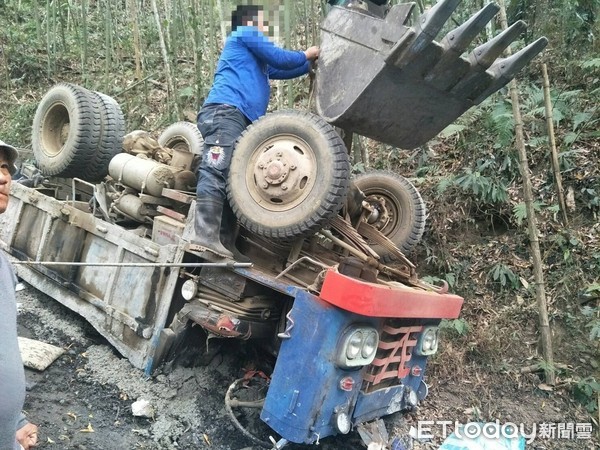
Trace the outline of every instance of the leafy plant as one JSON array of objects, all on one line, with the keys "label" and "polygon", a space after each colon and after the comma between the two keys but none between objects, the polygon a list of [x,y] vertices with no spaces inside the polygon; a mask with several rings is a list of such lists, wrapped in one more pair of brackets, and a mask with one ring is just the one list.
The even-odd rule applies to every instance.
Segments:
[{"label": "leafy plant", "polygon": [[434,285],[438,285],[442,284],[446,282],[450,288],[454,288],[457,282],[457,278],[456,274],[452,272],[449,272],[444,275],[444,278],[440,278],[435,276],[428,276],[422,277],[422,280],[426,282]]},{"label": "leafy plant", "polygon": [[461,318],[450,320],[445,319],[441,321],[439,328],[442,330],[449,330],[459,335],[460,336],[464,336],[468,334],[470,327],[466,320]]},{"label": "leafy plant", "polygon": [[592,413],[597,410],[598,406],[596,397],[600,391],[600,383],[593,377],[587,377],[577,382],[574,388],[574,397],[583,404],[590,413]]},{"label": "leafy plant", "polygon": [[501,289],[502,290],[506,288],[517,289],[519,285],[519,280],[515,273],[506,265],[502,263],[497,263],[492,267],[488,273],[488,278],[499,284]]},{"label": "leafy plant", "polygon": [[[516,204],[513,208],[513,214],[518,226],[521,226],[523,222],[527,217],[526,206],[524,202]],[[538,201],[534,201],[533,204],[534,211],[539,212],[541,209],[542,203]]]},{"label": "leafy plant", "polygon": [[573,251],[581,245],[581,243],[578,238],[574,236],[567,233],[557,234],[550,236],[549,240],[553,243],[559,247],[562,253],[563,261],[568,262],[572,261]]},{"label": "leafy plant", "polygon": [[[474,171],[470,168],[466,168],[464,174],[454,178],[454,183],[464,191],[473,193],[476,198],[487,204],[503,203],[508,201],[507,185],[500,179],[493,177],[484,175],[478,170]],[[485,163],[477,168],[480,169],[486,169]]]}]

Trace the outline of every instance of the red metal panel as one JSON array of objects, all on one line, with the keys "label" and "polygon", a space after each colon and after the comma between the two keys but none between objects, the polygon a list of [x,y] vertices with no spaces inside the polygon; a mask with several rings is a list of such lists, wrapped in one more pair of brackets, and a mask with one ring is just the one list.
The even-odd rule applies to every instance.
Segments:
[{"label": "red metal panel", "polygon": [[321,299],[342,309],[358,314],[370,317],[419,318],[425,319],[430,318],[449,319],[458,318],[463,302],[463,297],[451,294],[441,294],[407,286],[396,285],[392,287],[387,285],[370,283],[345,276],[333,270],[329,270],[326,275],[320,295]]}]

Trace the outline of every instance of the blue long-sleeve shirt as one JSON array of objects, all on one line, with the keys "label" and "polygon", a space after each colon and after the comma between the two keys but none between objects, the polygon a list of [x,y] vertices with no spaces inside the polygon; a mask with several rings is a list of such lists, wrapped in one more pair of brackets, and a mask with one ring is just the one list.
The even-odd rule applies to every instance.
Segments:
[{"label": "blue long-sleeve shirt", "polygon": [[228,37],[218,63],[212,88],[204,104],[227,104],[237,107],[251,122],[266,114],[270,93],[269,79],[289,79],[306,74],[309,70],[310,64],[303,52],[286,50],[277,46],[255,27],[240,26]]}]

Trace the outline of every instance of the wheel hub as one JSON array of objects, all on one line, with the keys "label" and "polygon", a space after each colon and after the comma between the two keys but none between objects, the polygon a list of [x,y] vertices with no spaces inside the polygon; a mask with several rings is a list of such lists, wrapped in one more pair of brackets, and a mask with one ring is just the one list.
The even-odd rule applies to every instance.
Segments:
[{"label": "wheel hub", "polygon": [[279,157],[278,159],[274,161],[270,160],[266,166],[263,170],[264,177],[267,182],[268,183],[273,185],[282,183],[288,175],[287,167],[287,163],[282,161]]},{"label": "wheel hub", "polygon": [[282,135],[272,138],[263,144],[256,152],[251,164],[254,188],[251,193],[262,206],[271,210],[283,211],[294,207],[305,199],[314,181],[314,174],[316,170],[316,163],[313,152],[304,141],[294,136]]},{"label": "wheel hub", "polygon": [[384,229],[388,225],[392,219],[393,213],[388,206],[386,199],[381,196],[372,195],[374,196],[369,196],[367,200],[371,205],[373,207],[373,211],[369,217],[368,216],[367,222],[372,225],[380,231]]}]

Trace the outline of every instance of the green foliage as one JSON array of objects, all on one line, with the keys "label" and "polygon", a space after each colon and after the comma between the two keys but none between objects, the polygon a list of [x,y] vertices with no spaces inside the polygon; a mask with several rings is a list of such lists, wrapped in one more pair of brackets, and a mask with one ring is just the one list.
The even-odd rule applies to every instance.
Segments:
[{"label": "green foliage", "polygon": [[574,236],[567,233],[561,234],[554,234],[549,237],[549,241],[558,247],[562,253],[563,260],[566,264],[572,262],[573,253],[581,244],[578,238]]},{"label": "green foliage", "polygon": [[439,328],[442,330],[447,330],[451,332],[455,333],[460,336],[466,336],[470,330],[470,327],[466,320],[461,318],[450,320],[445,319],[441,321]]},{"label": "green foliage", "polygon": [[508,288],[512,290],[516,290],[519,286],[519,280],[517,276],[506,264],[502,263],[496,263],[488,272],[488,279],[492,280],[495,283],[499,284],[501,291]]},{"label": "green foliage", "polygon": [[435,285],[442,285],[445,281],[451,289],[455,287],[457,282],[457,278],[456,274],[452,272],[448,272],[441,278],[433,276],[425,276],[421,279],[427,283]]},{"label": "green foliage", "polygon": [[[516,204],[513,208],[513,215],[518,226],[521,226],[524,220],[527,219],[527,215],[526,206],[524,202]],[[542,204],[540,201],[533,201],[533,207],[535,212],[539,212],[541,210]]]},{"label": "green foliage", "polygon": [[496,137],[496,140],[493,146],[496,149],[502,148],[511,145],[514,138],[514,119],[512,109],[508,101],[500,101],[494,105],[488,117],[488,125],[494,133]]},{"label": "green foliage", "polygon": [[581,199],[585,207],[592,210],[597,210],[600,206],[600,197],[596,188],[584,187],[580,189]]},{"label": "green foliage", "polygon": [[[516,223],[520,228],[523,224],[527,218],[527,209],[524,202],[520,202],[513,206],[513,217]],[[539,213],[544,210],[550,212],[556,221],[556,216],[560,211],[560,207],[557,205],[547,205],[543,202],[537,200],[532,203],[534,212]]]},{"label": "green foliage", "polygon": [[452,136],[460,134],[460,133],[466,129],[466,125],[464,125],[459,123],[455,123],[449,125],[443,130],[439,133],[439,137],[442,138],[448,138]]},{"label": "green foliage", "polygon": [[[491,176],[485,176],[479,170],[474,171],[470,168],[466,168],[463,174],[454,178],[454,184],[462,189],[463,191],[471,193],[482,202],[488,204],[503,203],[508,201],[507,185],[502,179]],[[479,166],[482,170],[486,169],[493,162],[489,161],[483,163]]]},{"label": "green foliage", "polygon": [[[600,308],[594,308],[586,306],[582,308],[582,314],[590,321],[586,324],[586,328],[590,329],[589,339],[593,342],[597,341],[600,345],[600,318],[599,314],[600,312]],[[597,295],[600,293],[596,290],[595,294]],[[589,293],[590,286],[586,291]],[[599,286],[597,285],[591,285],[594,286]]]},{"label": "green foliage", "polygon": [[574,388],[574,395],[576,399],[583,404],[590,413],[597,411],[598,406],[597,400],[597,396],[600,391],[600,383],[593,377],[587,377],[577,382]]},{"label": "green foliage", "polygon": [[591,69],[595,70],[596,69],[600,69],[600,58],[594,58],[587,60],[580,63],[580,67],[584,69]]},{"label": "green foliage", "polygon": [[363,162],[359,162],[357,163],[352,165],[352,173],[357,174],[365,173],[366,171],[365,165]]}]

